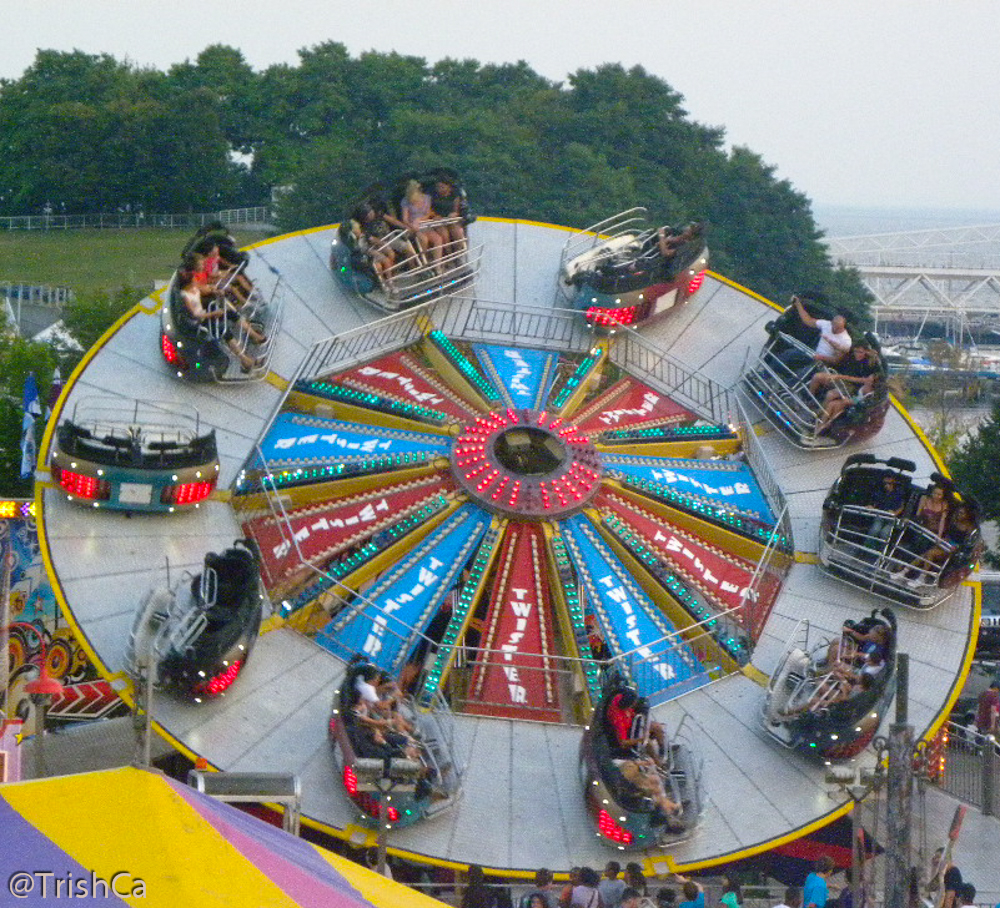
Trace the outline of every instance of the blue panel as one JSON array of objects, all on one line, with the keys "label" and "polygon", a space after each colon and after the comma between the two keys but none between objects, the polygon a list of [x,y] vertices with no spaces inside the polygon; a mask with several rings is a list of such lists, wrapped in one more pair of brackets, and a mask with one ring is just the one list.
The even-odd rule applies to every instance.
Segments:
[{"label": "blue panel", "polygon": [[515,408],[524,409],[542,409],[556,372],[557,355],[543,351],[477,344],[473,348],[481,364],[496,386],[501,389]]},{"label": "blue panel", "polygon": [[360,613],[348,606],[344,614],[333,619],[317,637],[317,642],[343,659],[362,651],[382,669],[395,674],[406,656],[414,634],[423,630],[436,613],[441,602],[460,579],[460,572],[490,524],[491,516],[474,505],[464,505],[365,594],[365,603]]},{"label": "blue panel", "polygon": [[629,572],[604,542],[588,519],[581,514],[560,522],[569,553],[586,590],[588,600],[605,633],[608,644],[615,655],[631,653],[622,666],[632,678],[640,693],[655,704],[711,680],[687,644],[677,640],[663,641],[675,628],[630,576]]},{"label": "blue panel", "polygon": [[607,454],[602,458],[608,470],[662,484],[682,493],[690,494],[738,509],[773,524],[775,518],[749,467],[744,464],[713,462],[719,465],[715,468],[705,468],[696,461],[650,457],[631,457]]},{"label": "blue panel", "polygon": [[383,455],[432,451],[446,453],[450,443],[449,439],[435,435],[410,432],[335,420],[283,413],[278,417],[261,444],[265,459],[270,463],[314,463],[332,459],[344,461]]}]

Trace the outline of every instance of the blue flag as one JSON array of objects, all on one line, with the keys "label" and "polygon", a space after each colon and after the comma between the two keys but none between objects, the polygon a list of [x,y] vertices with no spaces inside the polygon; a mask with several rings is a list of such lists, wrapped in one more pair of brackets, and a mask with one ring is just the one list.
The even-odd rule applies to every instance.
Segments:
[{"label": "blue flag", "polygon": [[29,373],[26,377],[23,392],[23,407],[24,411],[22,425],[21,451],[22,453],[20,479],[27,479],[33,475],[37,456],[37,447],[35,439],[35,417],[42,414],[39,398],[37,383],[33,373]]}]

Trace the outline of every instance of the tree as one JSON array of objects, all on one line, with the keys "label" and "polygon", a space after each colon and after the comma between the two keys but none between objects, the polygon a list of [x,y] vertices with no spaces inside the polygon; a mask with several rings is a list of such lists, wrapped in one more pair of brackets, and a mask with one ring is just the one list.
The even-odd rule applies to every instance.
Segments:
[{"label": "tree", "polygon": [[1000,399],[993,403],[991,415],[979,425],[977,432],[969,437],[959,446],[947,464],[961,493],[970,495],[978,501],[983,519],[995,521],[1000,520],[1000,485],[996,478],[997,466],[1000,462]]},{"label": "tree", "polygon": [[87,294],[77,294],[74,300],[63,311],[63,322],[66,329],[80,344],[85,351],[90,349],[111,326],[123,315],[136,305],[146,294],[137,288],[124,285],[114,292],[98,291]]},{"label": "tree", "polygon": [[[47,345],[23,339],[8,327],[0,313],[0,497],[30,497],[33,489],[33,479],[20,480],[24,381],[30,371],[34,373],[39,390],[39,398],[43,406],[47,400],[57,359],[55,351]],[[36,444],[40,440],[44,425],[44,419],[38,419],[35,424]]]}]

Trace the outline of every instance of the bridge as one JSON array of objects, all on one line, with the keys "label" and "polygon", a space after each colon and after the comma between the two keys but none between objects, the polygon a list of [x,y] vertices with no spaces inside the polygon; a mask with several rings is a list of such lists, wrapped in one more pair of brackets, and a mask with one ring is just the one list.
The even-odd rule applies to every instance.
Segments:
[{"label": "bridge", "polygon": [[875,298],[874,312],[876,325],[890,323],[916,328],[917,335],[929,321],[941,327],[946,338],[957,344],[970,332],[1000,329],[1000,225],[974,226],[828,238],[827,243],[831,257],[837,262],[858,268],[865,285]]}]

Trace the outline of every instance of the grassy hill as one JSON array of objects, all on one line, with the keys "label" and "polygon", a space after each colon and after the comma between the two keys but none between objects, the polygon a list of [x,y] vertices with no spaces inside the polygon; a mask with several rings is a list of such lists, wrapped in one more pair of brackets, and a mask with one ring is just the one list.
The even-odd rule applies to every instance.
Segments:
[{"label": "grassy hill", "polygon": [[[102,290],[112,291],[124,285],[148,288],[156,280],[167,280],[177,264],[180,251],[193,231],[187,230],[147,229],[12,231],[0,232],[0,282],[7,281],[67,286],[79,294]],[[241,246],[264,239],[264,234],[237,232],[236,237]]]}]

